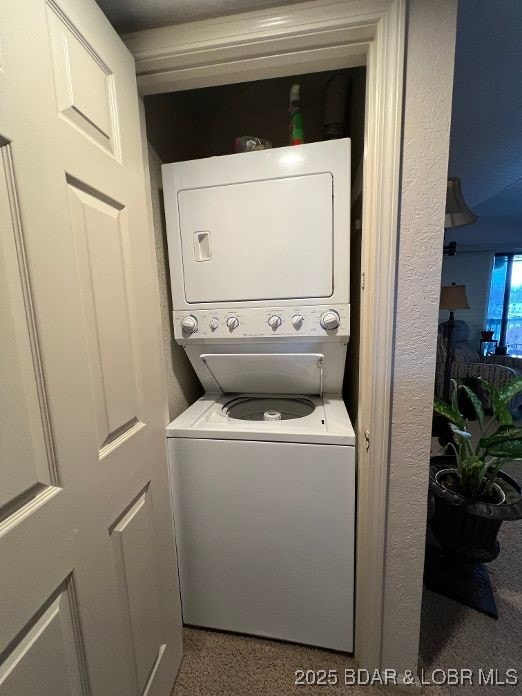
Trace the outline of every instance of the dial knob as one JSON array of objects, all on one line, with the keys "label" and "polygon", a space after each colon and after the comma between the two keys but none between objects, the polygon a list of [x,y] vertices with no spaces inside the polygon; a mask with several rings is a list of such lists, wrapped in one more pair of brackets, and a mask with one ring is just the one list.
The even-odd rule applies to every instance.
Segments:
[{"label": "dial knob", "polygon": [[196,332],[198,327],[198,321],[194,316],[190,315],[184,317],[181,321],[181,326],[183,331],[189,334]]},{"label": "dial knob", "polygon": [[217,317],[212,317],[209,322],[209,326],[212,331],[216,330],[217,329],[219,325],[219,321]]},{"label": "dial knob", "polygon": [[272,315],[268,320],[268,323],[270,327],[274,330],[276,330],[282,324],[282,320],[280,316],[276,315]]},{"label": "dial knob", "polygon": [[230,331],[232,331],[238,327],[239,325],[239,320],[236,316],[232,316],[227,319],[226,324]]},{"label": "dial knob", "polygon": [[303,324],[304,320],[303,316],[299,314],[297,314],[292,317],[292,325],[293,325],[295,329],[300,329]]},{"label": "dial knob", "polygon": [[326,330],[331,330],[335,329],[339,326],[340,322],[340,317],[337,311],[333,310],[330,310],[322,314],[320,321],[322,328]]}]

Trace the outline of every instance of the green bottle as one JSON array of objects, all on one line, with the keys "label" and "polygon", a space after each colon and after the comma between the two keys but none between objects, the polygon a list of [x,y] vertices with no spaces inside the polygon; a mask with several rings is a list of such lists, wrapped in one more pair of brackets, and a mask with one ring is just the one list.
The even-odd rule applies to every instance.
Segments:
[{"label": "green bottle", "polygon": [[300,84],[293,84],[290,90],[289,100],[290,104],[289,109],[290,113],[289,140],[290,145],[304,144],[303,116],[300,103]]}]

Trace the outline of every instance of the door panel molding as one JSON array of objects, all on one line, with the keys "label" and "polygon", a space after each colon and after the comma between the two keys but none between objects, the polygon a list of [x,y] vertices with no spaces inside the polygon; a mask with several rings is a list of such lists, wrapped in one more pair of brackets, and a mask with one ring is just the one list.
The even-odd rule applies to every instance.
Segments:
[{"label": "door panel molding", "polygon": [[[114,77],[112,70],[64,12],[53,0],[47,0],[49,31],[57,105],[59,115],[96,144],[121,161],[121,145],[117,113]],[[89,83],[89,89],[84,87]]]},{"label": "door panel molding", "polygon": [[[155,561],[151,552],[154,541],[154,527],[152,517],[152,506],[150,489],[148,484],[134,499],[119,516],[109,529],[113,552],[114,565],[119,587],[122,611],[129,629],[128,634],[131,638],[128,648],[132,650],[137,689],[135,693],[140,694],[145,690],[150,677],[162,652],[162,643],[159,628],[158,582],[154,568]],[[147,573],[140,572],[142,568],[148,568]]]},{"label": "door panel molding", "polygon": [[0,655],[0,692],[6,696],[16,696],[23,693],[52,693],[58,696],[90,696],[91,692],[76,593],[71,574],[52,594],[35,613],[19,633]]},{"label": "door panel molding", "polygon": [[78,179],[67,176],[68,189],[72,226],[75,239],[77,266],[81,285],[84,320],[89,353],[94,402],[97,422],[99,455],[100,459],[106,456],[108,447],[112,450],[145,426],[141,417],[143,399],[136,341],[135,299],[128,266],[131,262],[125,206],[90,186],[81,184]]},{"label": "door panel molding", "polygon": [[[3,321],[2,354],[0,366],[3,394],[2,417],[2,456],[6,464],[16,465],[15,475],[6,479],[0,488],[0,532],[19,519],[26,506],[45,499],[60,482],[51,427],[36,321],[26,256],[22,222],[16,184],[11,142],[0,134],[0,205],[2,224],[0,232],[0,245],[2,268]],[[23,397],[22,402],[13,397],[21,393]]]}]

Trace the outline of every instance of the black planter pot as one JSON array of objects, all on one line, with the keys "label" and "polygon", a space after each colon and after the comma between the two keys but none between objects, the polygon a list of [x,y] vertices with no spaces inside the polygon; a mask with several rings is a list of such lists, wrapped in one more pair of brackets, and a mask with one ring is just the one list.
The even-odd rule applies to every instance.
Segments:
[{"label": "black planter pot", "polygon": [[442,456],[431,459],[430,474],[429,519],[425,562],[424,583],[427,588],[496,619],[498,615],[494,594],[486,564],[495,559],[499,552],[499,545],[496,539],[498,531],[503,521],[522,519],[522,498],[520,484],[502,471],[498,476],[497,481],[507,499],[500,505],[472,502],[445,488],[436,480],[437,473],[443,469],[454,468],[456,464],[455,457]]},{"label": "black planter pot", "polygon": [[522,491],[520,486],[514,479],[504,472],[498,473],[498,482],[506,496],[506,501],[498,505],[490,503],[470,501],[442,486],[436,479],[436,475],[440,470],[454,466],[456,460],[442,456],[439,461],[433,460],[430,469],[430,490],[435,502],[430,524],[434,536],[446,553],[463,556],[469,560],[488,562],[494,559],[498,554],[497,534],[503,521],[522,519]]},{"label": "black planter pot", "polygon": [[456,554],[464,554],[469,557],[473,555],[483,561],[493,560],[497,555],[497,537],[502,521],[490,519],[469,514],[463,506],[458,507],[443,498],[436,498],[435,513],[431,523],[433,532],[437,540],[446,551]]}]

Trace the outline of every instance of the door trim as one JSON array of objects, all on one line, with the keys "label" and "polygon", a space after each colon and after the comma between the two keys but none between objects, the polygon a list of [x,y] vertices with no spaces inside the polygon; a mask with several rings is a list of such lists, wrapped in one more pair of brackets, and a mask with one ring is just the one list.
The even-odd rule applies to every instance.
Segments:
[{"label": "door trim", "polygon": [[387,495],[391,421],[391,405],[399,201],[402,113],[405,50],[406,0],[315,0],[315,1],[132,33],[122,37],[135,58],[139,92],[143,95],[213,86],[251,80],[365,65],[367,69],[362,252],[361,270],[365,278],[365,286],[361,296],[361,358],[359,368],[357,557],[355,655],[360,666],[369,669],[382,668]]}]

